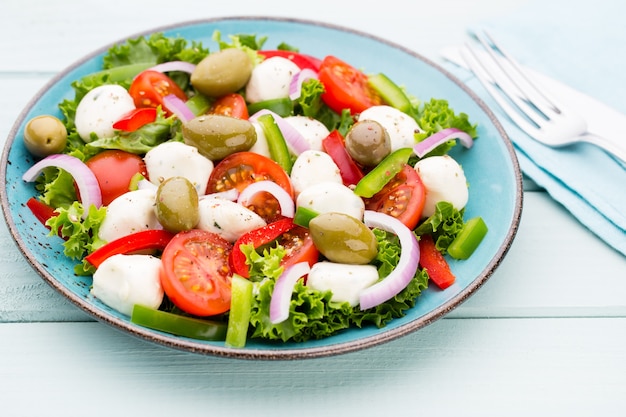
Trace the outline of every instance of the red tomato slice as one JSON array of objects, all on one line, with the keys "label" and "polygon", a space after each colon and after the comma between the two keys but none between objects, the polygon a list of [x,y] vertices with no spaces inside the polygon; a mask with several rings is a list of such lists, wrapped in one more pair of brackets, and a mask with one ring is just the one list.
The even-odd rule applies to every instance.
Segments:
[{"label": "red tomato slice", "polygon": [[[264,156],[251,152],[239,152],[226,157],[215,166],[210,176],[207,187],[206,194],[225,191],[235,188],[240,192],[250,184],[258,181],[267,180],[275,182],[293,197],[293,189],[288,174],[274,161]],[[271,194],[263,192],[258,194],[253,198],[248,207],[270,223],[281,217],[279,203]]]},{"label": "red tomato slice", "polygon": [[397,218],[410,229],[414,229],[417,225],[422,215],[425,201],[425,188],[420,178],[415,169],[406,164],[403,169],[392,179],[386,184],[384,188],[372,197],[365,200],[366,209],[373,210],[385,213]]},{"label": "red tomato slice", "polygon": [[210,108],[209,113],[233,117],[248,120],[249,115],[245,99],[239,94],[235,93],[231,93],[220,98],[215,101]]},{"label": "red tomato slice", "polygon": [[170,78],[166,75],[160,72],[151,70],[147,70],[140,73],[133,81],[129,89],[129,93],[133,99],[136,107],[140,108],[147,107],[155,107],[162,106],[163,110],[167,112],[163,105],[163,97],[173,94],[185,102],[187,97],[183,90]]},{"label": "red tomato slice", "polygon": [[241,236],[235,243],[229,259],[230,266],[233,272],[245,277],[249,277],[249,268],[246,262],[246,257],[240,249],[241,245],[251,244],[256,248],[269,244],[276,241],[285,248],[286,254],[281,262],[281,266],[286,267],[299,262],[308,262],[311,266],[319,259],[319,253],[313,242],[307,229],[294,224],[291,218],[283,218],[264,227],[256,229]]},{"label": "red tomato slice", "polygon": [[107,205],[117,197],[129,191],[130,181],[135,174],[140,173],[147,178],[147,172],[145,163],[140,156],[121,150],[106,150],[97,154],[85,162],[88,167],[89,167],[96,177],[101,189],[103,205]]},{"label": "red tomato slice", "polygon": [[452,285],[455,281],[455,277],[443,255],[436,248],[432,235],[422,235],[419,240],[420,256],[420,264],[427,272],[431,280],[442,290]]},{"label": "red tomato slice", "polygon": [[228,258],[233,245],[216,234],[196,229],[176,234],[163,250],[162,257],[161,283],[165,293],[176,306],[187,313],[199,316],[210,316],[220,314],[229,310],[231,295],[231,279],[232,275],[228,263]]},{"label": "red tomato slice", "polygon": [[265,59],[277,56],[285,58],[290,60],[296,64],[300,69],[311,69],[317,72],[320,68],[321,60],[317,58],[307,54],[297,53],[292,51],[278,50],[262,50],[257,53],[261,55],[266,58]]},{"label": "red tomato slice", "polygon": [[325,91],[322,96],[322,100],[333,110],[338,113],[341,113],[343,109],[349,109],[352,114],[357,114],[372,106],[382,104],[382,100],[369,85],[367,77],[364,73],[345,62],[333,56],[326,56],[322,62],[318,73],[319,81],[325,86]]},{"label": "red tomato slice", "polygon": [[112,125],[113,128],[129,132],[135,131],[143,126],[156,120],[157,115],[156,108],[150,107],[146,107],[144,108],[137,108],[125,114],[125,115]]}]

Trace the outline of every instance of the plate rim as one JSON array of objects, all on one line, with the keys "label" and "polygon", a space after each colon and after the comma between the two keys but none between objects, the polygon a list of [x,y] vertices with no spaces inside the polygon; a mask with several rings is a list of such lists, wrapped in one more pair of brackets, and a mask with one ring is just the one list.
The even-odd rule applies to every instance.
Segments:
[{"label": "plate rim", "polygon": [[[479,96],[458,78],[439,64],[411,49],[382,37],[346,26],[309,19],[274,16],[252,15],[248,16],[225,16],[181,21],[176,23],[161,25],[125,36],[96,49],[59,71],[27,102],[9,131],[2,153],[0,172],[0,202],[5,220],[11,236],[25,259],[48,285],[97,321],[140,339],[187,352],[237,359],[258,360],[292,360],[317,358],[344,354],[380,345],[410,334],[431,324],[454,310],[478,290],[493,274],[505,257],[514,241],[520,224],[523,207],[523,177],[513,144],[503,127],[493,112]],[[330,29],[355,35],[372,40],[405,53],[432,67],[466,93],[483,111],[495,128],[508,153],[515,178],[515,198],[513,214],[504,239],[494,256],[479,274],[455,296],[416,319],[381,333],[345,342],[316,347],[277,349],[233,348],[207,344],[151,330],[102,312],[63,285],[45,269],[25,245],[10,212],[6,186],[6,178],[9,153],[27,114],[49,88],[57,83],[70,72],[103,53],[115,45],[137,37],[197,25],[233,21],[250,21],[284,22]]]}]

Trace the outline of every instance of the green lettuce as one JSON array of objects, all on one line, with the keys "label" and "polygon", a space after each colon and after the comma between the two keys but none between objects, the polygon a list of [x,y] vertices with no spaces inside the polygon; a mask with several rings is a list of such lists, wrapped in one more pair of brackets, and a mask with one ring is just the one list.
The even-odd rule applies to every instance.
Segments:
[{"label": "green lettuce", "polygon": [[[415,135],[417,141],[419,142],[439,131],[448,128],[457,128],[467,133],[473,138],[477,137],[476,129],[477,125],[470,122],[467,114],[461,112],[457,114],[449,105],[446,99],[432,99],[416,108],[414,117],[423,131]],[[443,155],[449,152],[451,148],[455,146],[457,142],[456,140],[450,140],[431,151],[428,156]]]},{"label": "green lettuce", "polygon": [[[255,282],[254,298],[251,319],[251,338],[299,342],[327,337],[350,327],[362,327],[368,325],[383,327],[393,319],[403,316],[408,309],[414,306],[417,298],[428,283],[428,275],[422,270],[418,269],[415,276],[406,288],[393,298],[373,308],[363,311],[358,306],[352,307],[347,303],[331,302],[332,295],[330,291],[321,292],[306,286],[301,280],[296,283],[292,296],[288,320],[273,325],[269,319],[269,309],[271,298],[276,280],[283,270],[279,264],[286,251],[279,245],[264,249],[260,254],[250,245],[241,247],[250,268],[250,279]],[[395,267],[399,260],[401,249],[396,235],[375,229],[379,250],[377,257],[373,263],[378,269],[380,278],[384,279]]]},{"label": "green lettuce", "polygon": [[70,206],[56,209],[57,215],[47,220],[46,225],[50,227],[50,236],[54,236],[58,234],[65,239],[63,244],[64,250],[64,255],[71,259],[83,261],[82,263],[75,266],[74,271],[77,275],[87,275],[92,274],[96,269],[85,261],[84,257],[107,243],[98,237],[98,232],[106,214],[106,207],[97,208],[91,204],[84,219],[85,208],[80,202],[74,201]]},{"label": "green lettuce", "polygon": [[448,247],[463,227],[464,223],[463,216],[464,210],[456,210],[450,202],[442,201],[435,205],[435,213],[421,223],[413,232],[418,236],[428,234],[432,234],[437,248],[440,252],[445,253]]}]

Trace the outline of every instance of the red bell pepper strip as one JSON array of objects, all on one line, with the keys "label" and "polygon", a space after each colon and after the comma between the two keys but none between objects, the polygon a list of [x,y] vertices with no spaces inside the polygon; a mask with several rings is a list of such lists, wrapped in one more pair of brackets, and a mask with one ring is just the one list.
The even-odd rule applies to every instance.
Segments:
[{"label": "red bell pepper strip", "polygon": [[163,230],[143,230],[112,241],[106,244],[85,257],[88,262],[97,268],[101,265],[103,261],[112,256],[118,254],[126,254],[147,249],[156,249],[163,250],[168,243],[173,238],[174,234]]},{"label": "red bell pepper strip", "polygon": [[112,125],[113,128],[129,132],[133,132],[147,124],[152,123],[156,120],[157,114],[156,108],[150,107],[144,108],[137,108],[130,111],[124,115]]},{"label": "red bell pepper strip", "polygon": [[229,258],[230,265],[233,272],[249,279],[249,268],[246,262],[246,255],[241,251],[240,246],[251,244],[256,248],[273,241],[279,237],[284,233],[296,227],[291,218],[283,218],[268,225],[251,231],[243,235],[235,242]]},{"label": "red bell pepper strip", "polygon": [[334,130],[322,141],[322,145],[326,153],[329,154],[339,169],[344,185],[348,186],[357,184],[364,176],[363,172],[352,158],[346,149],[344,139],[340,133],[336,130]]},{"label": "red bell pepper strip", "polygon": [[426,270],[431,280],[442,290],[452,285],[455,281],[455,277],[441,252],[436,247],[432,235],[422,235],[419,240],[420,256],[419,264]]},{"label": "red bell pepper strip", "polygon": [[44,225],[49,229],[51,228],[46,225],[47,220],[54,216],[58,215],[54,210],[54,208],[42,202],[35,197],[31,197],[27,202],[26,205],[31,211],[36,218]]}]

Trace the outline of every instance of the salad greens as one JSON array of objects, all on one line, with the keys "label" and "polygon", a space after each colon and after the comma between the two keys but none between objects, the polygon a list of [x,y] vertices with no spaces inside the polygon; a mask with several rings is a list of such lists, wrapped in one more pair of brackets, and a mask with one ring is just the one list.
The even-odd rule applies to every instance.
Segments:
[{"label": "salad greens", "polygon": [[[269,306],[275,282],[283,269],[279,264],[286,250],[278,245],[257,251],[250,245],[241,247],[250,268],[250,279],[254,284],[250,327],[250,337],[299,342],[311,339],[322,338],[352,326],[362,327],[368,324],[383,327],[392,319],[400,317],[415,304],[417,296],[428,286],[428,274],[420,268],[408,286],[394,298],[374,308],[364,311],[345,303],[332,303],[330,292],[321,292],[306,286],[300,281],[296,284],[290,307],[289,320],[273,325],[269,320]],[[68,146],[66,152],[84,161],[104,149],[119,149],[138,154],[144,154],[157,145],[169,140],[182,141],[180,121],[174,116],[167,116],[159,110],[157,120],[131,133],[121,133],[114,137],[85,143],[78,135],[74,121],[77,105],[88,91],[100,85],[115,83],[128,88],[133,77],[143,70],[156,64],[177,60],[198,63],[210,52],[198,42],[189,43],[183,38],[168,38],[161,34],[154,34],[148,37],[141,37],[113,47],[103,56],[103,70],[86,76],[72,84],[76,96],[59,104],[68,132]],[[78,261],[104,243],[96,236],[107,209],[91,207],[83,220],[84,209],[77,199],[72,177],[63,171],[47,169],[36,184],[43,202],[57,209],[59,215],[48,220],[52,236],[59,231],[64,240],[65,255]],[[410,96],[410,111],[424,131],[417,139],[422,139],[443,128],[456,127],[476,137],[476,126],[470,123],[466,114],[456,114],[448,105],[447,101],[435,99],[423,103]],[[330,130],[337,129],[344,136],[354,122],[348,110],[338,114],[329,109],[322,100],[323,86],[318,79],[309,79],[303,83],[301,96],[294,102],[294,114],[317,118]],[[463,226],[463,211],[455,210],[450,203],[438,203],[435,214],[415,230],[416,235],[427,233],[435,235],[438,249],[443,253]],[[382,280],[397,266],[400,255],[400,247],[397,236],[375,228],[379,251],[374,263]],[[241,34],[230,38],[230,43],[223,40],[219,32],[215,32],[213,38],[221,48],[239,48],[249,52],[256,60],[260,59],[256,51],[262,48],[267,38]],[[196,93],[189,83],[189,75],[180,72],[171,75],[191,97]],[[78,275],[93,274],[93,267],[84,262],[76,266],[75,271]],[[438,147],[434,154],[446,154],[457,142],[453,140]],[[298,51],[290,45],[281,44],[278,49]]]}]

